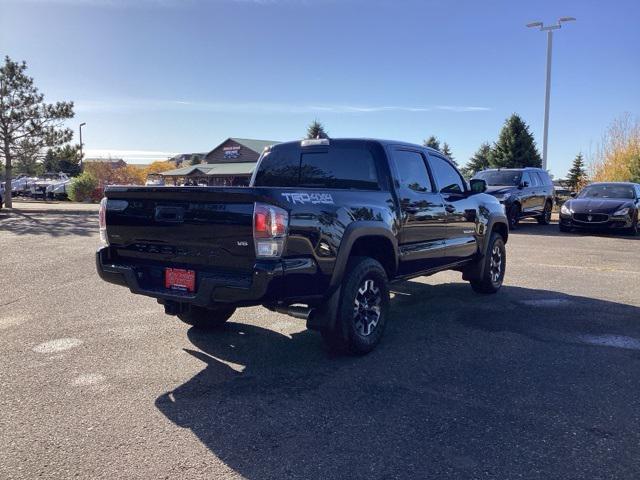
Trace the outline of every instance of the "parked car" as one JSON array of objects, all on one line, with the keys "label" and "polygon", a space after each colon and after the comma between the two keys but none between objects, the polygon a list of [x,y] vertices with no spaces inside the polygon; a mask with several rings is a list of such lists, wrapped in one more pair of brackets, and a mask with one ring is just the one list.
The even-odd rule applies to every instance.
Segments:
[{"label": "parked car", "polygon": [[555,189],[552,181],[547,172],[539,168],[528,168],[515,169],[489,169],[477,173],[473,178],[485,180],[488,186],[487,193],[493,195],[504,205],[511,228],[516,228],[521,218],[529,217],[537,219],[538,223],[546,225],[550,223],[555,194]]},{"label": "parked car", "polygon": [[633,235],[639,235],[640,184],[619,182],[609,182],[607,183],[593,183],[584,188],[578,195],[564,203],[561,207],[559,229],[564,232],[574,229],[604,229],[618,231],[625,231]]},{"label": "parked car", "polygon": [[318,139],[277,144],[262,154],[249,187],[107,187],[100,209],[100,230],[104,245],[96,254],[97,271],[103,280],[128,287],[133,293],[155,297],[165,308],[165,312],[199,328],[214,328],[229,320],[237,307],[259,305],[306,320],[308,328],[319,330],[328,344],[361,355],[377,346],[387,321],[390,300],[389,282],[449,270],[459,270],[477,293],[496,293],[501,287],[505,273],[508,226],[502,205],[493,197],[484,193],[486,182],[477,179],[469,186],[451,162],[435,150],[411,144],[380,140]]}]

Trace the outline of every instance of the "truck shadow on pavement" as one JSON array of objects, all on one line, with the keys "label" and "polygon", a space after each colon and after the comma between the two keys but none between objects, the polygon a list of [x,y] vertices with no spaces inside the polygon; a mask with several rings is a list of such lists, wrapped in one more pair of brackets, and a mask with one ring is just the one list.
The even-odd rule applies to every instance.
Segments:
[{"label": "truck shadow on pavement", "polygon": [[195,349],[185,351],[204,362],[202,372],[156,400],[156,407],[177,426],[191,430],[204,445],[234,471],[249,479],[286,478],[322,479],[367,478],[632,478],[638,476],[637,448],[640,437],[640,376],[640,307],[540,290],[506,287],[496,296],[475,295],[466,283],[453,283],[434,286],[408,281],[395,287],[391,318],[382,344],[370,355],[358,358],[335,355],[323,350],[319,335],[305,330],[290,336],[271,329],[231,322],[221,332],[206,334],[192,328],[187,333]]},{"label": "truck shadow on pavement", "polygon": [[54,237],[71,235],[86,236],[97,235],[98,229],[98,223],[97,214],[93,212],[84,213],[46,214],[37,214],[17,212],[0,214],[0,232],[9,232],[18,235],[46,235]]}]

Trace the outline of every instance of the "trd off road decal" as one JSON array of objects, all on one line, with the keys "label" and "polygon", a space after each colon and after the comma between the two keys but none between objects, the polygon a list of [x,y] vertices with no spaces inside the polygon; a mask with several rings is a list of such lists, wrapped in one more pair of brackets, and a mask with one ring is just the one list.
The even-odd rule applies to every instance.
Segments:
[{"label": "trd off road decal", "polygon": [[305,204],[309,203],[314,204],[334,204],[334,202],[331,194],[327,193],[313,193],[298,192],[294,193],[282,193],[281,195],[286,198],[287,201],[294,204]]}]

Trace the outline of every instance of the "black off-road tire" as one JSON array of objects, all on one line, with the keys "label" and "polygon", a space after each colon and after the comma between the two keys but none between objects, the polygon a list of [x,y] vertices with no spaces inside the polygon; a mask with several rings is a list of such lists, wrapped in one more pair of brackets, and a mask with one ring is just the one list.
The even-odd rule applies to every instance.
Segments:
[{"label": "black off-road tire", "polygon": [[545,204],[543,212],[541,216],[537,218],[537,220],[538,224],[545,225],[549,225],[551,222],[552,207],[552,203],[548,201]]},{"label": "black off-road tire", "polygon": [[501,288],[504,278],[506,266],[506,250],[503,237],[494,231],[490,237],[486,255],[478,261],[484,262],[484,268],[482,268],[482,277],[470,280],[471,286],[475,292],[486,294],[494,294]]},{"label": "black off-road tire", "polygon": [[188,307],[182,312],[177,315],[180,320],[201,330],[211,330],[219,328],[232,316],[235,311],[235,307],[219,306],[212,308],[206,308],[192,305]]},{"label": "black off-road tire", "polygon": [[325,342],[330,349],[347,352],[356,355],[363,355],[373,350],[380,341],[383,334],[388,316],[390,294],[386,272],[379,262],[369,257],[353,257],[349,262],[342,283],[341,295],[338,305],[334,327],[320,331]]},{"label": "black off-road tire", "polygon": [[511,205],[508,210],[507,215],[509,223],[509,229],[512,230],[516,229],[519,223],[520,219],[521,208],[519,204],[516,203]]}]

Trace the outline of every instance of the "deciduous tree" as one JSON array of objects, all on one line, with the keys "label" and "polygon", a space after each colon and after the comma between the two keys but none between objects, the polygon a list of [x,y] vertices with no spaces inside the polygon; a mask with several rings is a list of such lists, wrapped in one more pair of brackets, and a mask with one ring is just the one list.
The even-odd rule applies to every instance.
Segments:
[{"label": "deciduous tree", "polygon": [[593,169],[593,180],[598,181],[627,181],[640,182],[640,121],[629,114],[624,114],[618,118],[609,126],[597,151]]}]

